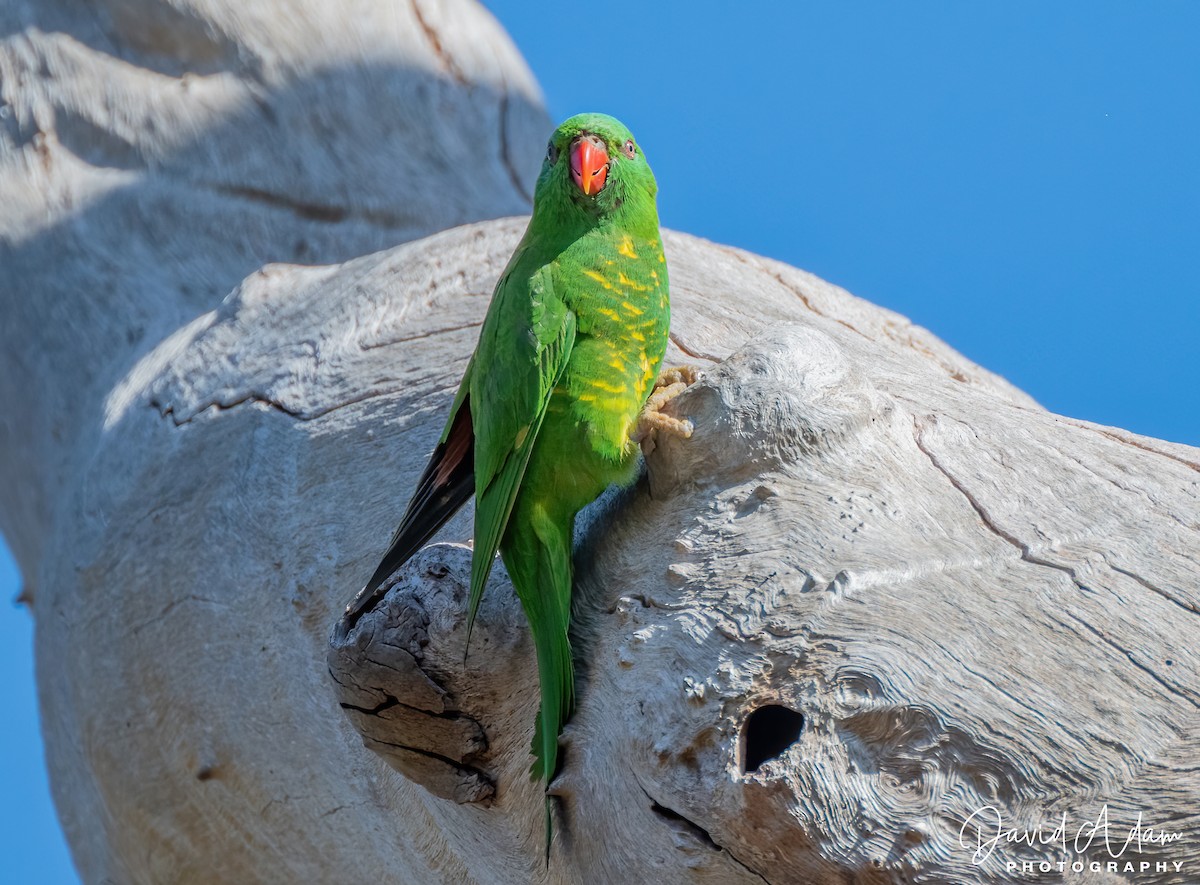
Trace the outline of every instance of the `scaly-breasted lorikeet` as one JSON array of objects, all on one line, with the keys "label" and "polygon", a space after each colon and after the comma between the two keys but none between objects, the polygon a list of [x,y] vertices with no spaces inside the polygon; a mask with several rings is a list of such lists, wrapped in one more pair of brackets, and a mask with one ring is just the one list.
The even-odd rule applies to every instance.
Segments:
[{"label": "scaly-breasted lorikeet", "polygon": [[[572,537],[576,514],[612,484],[629,484],[637,474],[637,445],[631,437],[658,374],[668,340],[669,310],[667,269],[658,226],[655,179],[639,146],[623,123],[603,114],[584,114],[570,118],[554,132],[538,179],[531,222],[497,285],[479,339],[438,444],[384,558],[354,604],[352,615],[373,606],[390,574],[417,551],[473,493],[476,497],[475,532],[468,619],[471,625],[498,549],[528,618],[535,643],[541,691],[541,706],[532,750],[534,778],[549,781],[556,772],[559,734],[574,705],[573,666],[568,636],[572,590]],[[687,435],[691,426],[670,428]]]}]

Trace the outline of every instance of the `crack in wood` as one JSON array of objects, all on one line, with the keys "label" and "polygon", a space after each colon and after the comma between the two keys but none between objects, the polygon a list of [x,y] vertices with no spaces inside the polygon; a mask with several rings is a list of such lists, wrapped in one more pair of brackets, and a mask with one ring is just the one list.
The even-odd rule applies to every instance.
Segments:
[{"label": "crack in wood", "polygon": [[746,871],[768,885],[773,885],[769,880],[741,860],[726,847],[717,842],[708,830],[671,808],[662,804],[649,793],[635,772],[631,771],[635,781],[642,792],[651,803],[651,810],[660,817],[682,824],[697,840],[704,844],[712,850],[722,852],[731,860]]},{"label": "crack in wood", "polygon": [[1177,598],[1172,594],[1158,587],[1134,572],[1122,568],[1111,563],[1108,558],[1104,556],[1105,563],[1110,570],[1126,576],[1133,580],[1146,589],[1159,595],[1176,605],[1193,614],[1200,614],[1200,610],[1193,603]]},{"label": "crack in wood", "polygon": [[162,418],[171,420],[176,428],[190,423],[210,408],[214,408],[219,412],[228,411],[243,405],[257,403],[299,421],[311,421],[328,415],[340,409],[355,405],[377,398],[393,395],[402,392],[402,388],[383,390],[368,390],[361,395],[347,399],[329,406],[309,411],[300,411],[292,409],[275,400],[261,394],[251,393],[230,401],[209,400],[189,409],[190,413],[187,417],[179,418],[173,405],[163,406],[160,400],[152,397],[147,405],[158,411]]},{"label": "crack in wood", "polygon": [[669,339],[675,346],[687,356],[696,359],[704,360],[716,363],[721,363],[723,358],[692,347],[685,343],[681,336],[674,332],[669,332]]},{"label": "crack in wood", "polygon": [[438,33],[426,19],[417,0],[411,0],[411,7],[418,23],[423,33],[440,63],[459,85],[470,88],[472,84],[470,84],[461,68],[452,56],[445,51]]},{"label": "crack in wood", "polygon": [[439,335],[452,333],[482,326],[483,320],[481,319],[459,324],[438,328],[414,334],[360,345],[360,350],[367,351],[383,348],[397,344],[426,339]]},{"label": "crack in wood", "polygon": [[[923,438],[923,427],[914,416],[914,438],[918,447],[932,463],[968,501],[986,527],[1018,550],[1023,560],[1032,564],[1057,570],[1067,574],[1075,585],[1084,592],[1094,592],[1080,580],[1075,568],[1035,555],[1029,545],[1000,527],[974,495],[953,475],[945,467],[925,444]],[[1196,606],[1171,594],[1147,581],[1139,575],[1111,563],[1107,556],[1103,556],[1106,567],[1133,580],[1142,586],[1192,614],[1200,614]]]},{"label": "crack in wood", "polygon": [[488,743],[486,733],[479,721],[468,714],[456,709],[450,709],[438,711],[415,706],[401,701],[392,695],[385,693],[387,698],[374,708],[366,708],[346,702],[338,702],[342,709],[355,711],[363,715],[377,716],[389,709],[403,709],[424,716],[451,721],[464,721],[472,723],[478,727],[483,745],[481,749],[467,755],[478,755],[486,751]]},{"label": "crack in wood", "polygon": [[1081,422],[1070,422],[1074,425],[1098,434],[1121,444],[1139,449],[1148,453],[1161,456],[1177,462],[1196,472],[1200,472],[1200,464],[1193,462],[1181,457],[1141,443],[1131,437],[1125,437],[1105,429]]},{"label": "crack in wood", "polygon": [[506,82],[500,98],[498,112],[499,118],[500,159],[506,169],[512,185],[517,194],[522,198],[525,203],[532,206],[534,196],[526,189],[513,161],[509,145],[508,131],[509,95]]},{"label": "crack in wood", "polygon": [[[1066,610],[1065,614],[1110,647],[1125,656],[1132,665],[1146,674],[1171,694],[1176,696],[1196,708],[1200,710],[1200,701],[1184,690],[1166,680],[1152,669],[1136,659],[1131,652],[1106,634],[1072,612]],[[1070,626],[1059,619],[1053,618],[1058,623],[1070,631]]]},{"label": "crack in wood", "polygon": [[1072,462],[1100,481],[1110,484],[1125,494],[1139,496],[1158,512],[1190,531],[1196,531],[1197,527],[1184,521],[1180,516],[1161,506],[1159,502],[1144,490],[1140,490],[1124,484],[1109,476],[1103,475],[1082,459],[1057,445],[1052,445],[1053,449],[1063,457]]},{"label": "crack in wood", "polygon": [[1071,567],[1056,563],[1033,554],[1032,547],[1000,526],[983,505],[969,489],[943,465],[937,457],[926,445],[923,438],[924,428],[918,418],[914,415],[914,439],[917,446],[933,465],[968,502],[977,515],[983,526],[1019,551],[1021,559],[1032,564],[1064,572],[1083,590],[1088,590],[1077,580],[1075,571]]},{"label": "crack in wood", "polygon": [[[1036,556],[1027,544],[999,526],[972,493],[952,474],[944,466],[924,443],[922,436],[923,428],[914,416],[914,438],[918,447],[930,461],[969,502],[987,528],[1020,551],[1021,559],[1032,564],[1060,571],[1066,574],[1079,590],[1090,594],[1096,591],[1080,581],[1074,568]],[[1083,619],[1068,610],[1067,615],[1103,642],[1125,656],[1131,664],[1149,676],[1167,691],[1200,710],[1200,702],[1196,698],[1166,680],[1152,669],[1136,659],[1131,652]],[[1142,580],[1134,574],[1113,566],[1105,560],[1110,569],[1124,574],[1194,614],[1194,610]],[[1052,619],[1066,629],[1071,631],[1071,626],[1057,618]]]},{"label": "crack in wood", "polygon": [[345,207],[300,200],[263,189],[240,185],[207,184],[207,189],[222,195],[246,200],[290,212],[299,218],[320,223],[335,224],[350,221],[356,221],[391,230],[409,230],[418,225],[419,221],[380,210],[363,208],[351,209]]},{"label": "crack in wood", "polygon": [[[927,446],[924,440],[924,426],[915,415],[913,421],[913,434],[916,445],[931,463],[968,502],[986,528],[1022,553],[1020,558],[1028,560],[1031,555],[1029,546],[1014,535],[1005,530],[996,523],[981,502],[947,469]],[[1063,570],[1064,567],[1046,563],[1038,563]]]},{"label": "crack in wood", "polygon": [[373,736],[364,738],[372,744],[393,748],[433,760],[446,765],[463,774],[475,776],[484,784],[494,791],[495,785],[491,778],[484,772],[472,766],[458,762],[451,758],[432,751],[395,742],[380,739]]},{"label": "crack in wood", "polygon": [[759,268],[765,273],[771,276],[781,285],[800,299],[807,309],[818,316],[835,322],[868,340],[875,340],[848,322],[838,317],[830,315],[815,307],[800,287],[787,281],[780,272],[772,272],[765,268]]},{"label": "crack in wood", "polygon": [[149,405],[157,410],[162,418],[171,420],[177,428],[189,423],[211,407],[223,412],[248,403],[258,403],[298,420],[307,420],[306,416],[283,405],[277,401],[261,395],[251,393],[230,401],[209,400],[193,409],[191,414],[187,417],[179,417],[173,405],[163,405],[161,401],[156,398],[151,397]]}]

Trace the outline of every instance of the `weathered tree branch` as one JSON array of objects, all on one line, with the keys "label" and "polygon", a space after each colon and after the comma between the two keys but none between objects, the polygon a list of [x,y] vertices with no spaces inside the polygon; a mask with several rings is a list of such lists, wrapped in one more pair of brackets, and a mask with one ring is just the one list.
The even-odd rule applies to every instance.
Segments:
[{"label": "weathered tree branch", "polygon": [[[464,661],[462,602],[468,548],[436,543],[403,569],[378,607],[328,642],[343,606],[375,563],[440,427],[495,282],[523,227],[521,218],[473,224],[337,263],[450,224],[522,209],[521,188],[547,129],[524,65],[492,22],[473,4],[355,7],[354,14],[301,3],[285,25],[257,3],[108,1],[94,19],[72,4],[7,7],[0,85],[13,113],[1,126],[0,191],[18,210],[3,217],[0,520],[35,588],[39,684],[57,804],[86,882],[224,881],[953,883],[1014,881],[1004,862],[1060,857],[1053,846],[1003,846],[981,867],[959,843],[964,818],[990,804],[1013,826],[1097,816],[1189,834],[1173,845],[1147,845],[1137,860],[1183,865],[1182,873],[1085,871],[1070,881],[1191,882],[1197,868],[1197,651],[1200,452],[1053,415],[909,322],[794,268],[676,233],[666,237],[675,312],[669,363],[700,362],[706,376],[671,404],[697,426],[692,440],[661,440],[638,487],[598,502],[581,532],[575,645],[580,661],[579,704],[554,792],[559,836],[548,868],[542,863],[541,790],[528,777],[536,673],[520,609],[498,568]],[[487,125],[502,137],[484,191],[460,190],[441,159]],[[441,537],[465,542],[471,514],[463,513]],[[264,260],[330,262],[333,266],[258,265]]]}]

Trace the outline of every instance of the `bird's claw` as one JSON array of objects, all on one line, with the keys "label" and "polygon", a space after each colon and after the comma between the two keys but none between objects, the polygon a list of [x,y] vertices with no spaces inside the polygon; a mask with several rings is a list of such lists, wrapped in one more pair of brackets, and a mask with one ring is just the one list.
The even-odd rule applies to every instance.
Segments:
[{"label": "bird's claw", "polygon": [[700,367],[692,365],[683,365],[664,369],[660,374],[655,384],[655,391],[679,383],[683,383],[685,387],[694,384],[704,376]]},{"label": "bird's claw", "polygon": [[657,437],[660,432],[684,439],[690,438],[695,427],[690,420],[677,418],[663,413],[661,408],[702,377],[698,367],[688,365],[665,369],[656,381],[654,389],[641,413],[632,437],[634,442],[639,443],[645,455],[649,455],[657,447]]}]

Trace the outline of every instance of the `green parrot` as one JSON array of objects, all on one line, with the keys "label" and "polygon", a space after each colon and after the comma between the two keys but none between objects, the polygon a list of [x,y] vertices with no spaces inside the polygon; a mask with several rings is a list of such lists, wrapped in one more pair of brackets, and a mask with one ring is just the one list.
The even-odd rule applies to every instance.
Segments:
[{"label": "green parrot", "polygon": [[[667,268],[660,237],[656,202],[657,184],[642,150],[624,125],[608,115],[577,114],[560,125],[551,137],[537,183],[531,222],[501,277],[444,430],[387,551],[347,615],[352,618],[376,604],[387,578],[419,549],[473,493],[476,497],[473,558],[468,609],[468,638],[497,550],[501,555],[530,624],[537,655],[541,700],[533,745],[532,778],[549,782],[557,772],[559,732],[574,708],[574,674],[569,638],[573,576],[572,541],[576,514],[612,484],[627,485],[637,477],[639,417],[655,385],[668,341],[669,309]],[[691,425],[658,414],[651,424],[688,435]]]}]

